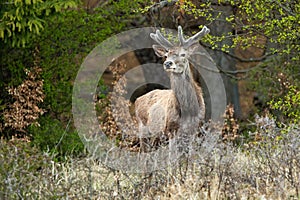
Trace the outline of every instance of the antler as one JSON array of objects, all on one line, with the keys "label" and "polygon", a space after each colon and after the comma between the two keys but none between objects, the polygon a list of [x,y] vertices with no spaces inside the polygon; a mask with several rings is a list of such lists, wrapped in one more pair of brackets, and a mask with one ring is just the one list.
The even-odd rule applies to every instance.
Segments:
[{"label": "antler", "polygon": [[[205,26],[203,27],[201,31],[186,40],[185,38],[184,40],[182,28],[181,26],[178,26],[178,36],[180,44],[180,46],[187,48],[196,43],[197,43],[199,39],[209,33],[211,31]],[[155,41],[162,46],[167,49],[174,47],[174,45],[161,34],[159,30],[157,30],[155,34],[153,33],[150,34],[150,37]]]},{"label": "antler", "polygon": [[202,28],[202,30],[193,36],[189,38],[186,40],[184,39],[183,34],[182,27],[180,26],[178,26],[178,36],[180,44],[180,46],[185,47],[189,47],[194,44],[197,43],[200,38],[203,37],[211,31],[205,26]]},{"label": "antler", "polygon": [[150,37],[159,44],[163,47],[167,49],[169,49],[175,46],[169,41],[161,34],[159,30],[158,29],[154,35],[154,33],[150,33]]}]

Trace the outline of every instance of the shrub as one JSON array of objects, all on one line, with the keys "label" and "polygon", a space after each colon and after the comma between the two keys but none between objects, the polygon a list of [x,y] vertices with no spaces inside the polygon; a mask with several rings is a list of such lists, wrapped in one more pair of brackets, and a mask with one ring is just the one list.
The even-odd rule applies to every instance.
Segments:
[{"label": "shrub", "polygon": [[[26,48],[12,48],[6,45],[0,50],[1,62],[0,101],[0,111],[9,108],[14,101],[5,89],[7,87],[14,88],[18,88],[26,78],[24,70],[34,62],[31,53],[36,47],[39,49],[39,67],[42,69],[41,78],[44,82],[38,86],[43,87],[45,97],[43,101],[35,102],[34,107],[39,103],[39,111],[45,111],[47,115],[42,117],[39,121],[34,122],[39,123],[41,127],[29,126],[33,120],[27,123],[24,119],[31,116],[23,112],[21,118],[14,117],[15,112],[11,110],[6,111],[6,118],[1,115],[1,119],[0,131],[4,134],[3,126],[5,118],[7,122],[5,134],[11,136],[15,134],[16,130],[11,129],[14,121],[24,124],[22,131],[32,135],[34,144],[40,147],[44,150],[48,148],[61,152],[81,151],[82,146],[72,124],[72,112],[71,114],[73,84],[78,70],[85,56],[99,43],[111,35],[119,32],[125,29],[127,24],[131,18],[129,15],[134,16],[132,12],[132,7],[137,6],[138,1],[131,1],[123,0],[118,2],[110,1],[100,5],[103,6],[88,12],[82,8],[78,8],[75,10],[68,9],[58,15],[51,15],[47,17],[43,23],[43,32],[33,39],[26,41]],[[55,148],[63,134],[71,141],[69,145],[63,138],[60,144]],[[36,114],[32,119],[37,119]]]},{"label": "shrub", "polygon": [[42,151],[55,153],[58,156],[55,158],[62,159],[66,155],[70,155],[77,156],[84,152],[84,146],[76,131],[71,127],[71,119],[66,126],[60,121],[52,118],[48,116],[44,116],[39,119],[40,127],[34,126],[30,126],[29,131],[33,138],[32,144],[40,148]]},{"label": "shrub", "polygon": [[269,103],[269,104],[272,110],[273,109],[280,111],[281,115],[283,115],[286,121],[290,123],[296,123],[294,124],[300,123],[300,90],[295,86],[292,85],[288,87],[287,94],[282,97],[275,100],[271,100]]},{"label": "shrub", "polygon": [[9,127],[19,132],[26,133],[25,129],[32,124],[39,125],[37,121],[40,115],[44,114],[44,109],[40,108],[39,105],[43,101],[45,97],[43,89],[43,80],[41,80],[40,75],[42,71],[39,66],[39,62],[38,49],[35,50],[34,57],[34,65],[31,70],[25,69],[26,75],[26,79],[16,88],[12,87],[8,89],[9,94],[13,97],[14,101],[15,100],[13,104],[10,104],[8,108],[4,110],[4,117],[5,127]]}]

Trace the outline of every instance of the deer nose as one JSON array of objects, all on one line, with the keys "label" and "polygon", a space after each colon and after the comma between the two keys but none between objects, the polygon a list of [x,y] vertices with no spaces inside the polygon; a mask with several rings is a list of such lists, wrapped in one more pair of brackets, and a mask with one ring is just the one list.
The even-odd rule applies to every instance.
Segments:
[{"label": "deer nose", "polygon": [[164,65],[166,69],[170,69],[172,67],[173,63],[172,61],[168,61],[164,62]]}]

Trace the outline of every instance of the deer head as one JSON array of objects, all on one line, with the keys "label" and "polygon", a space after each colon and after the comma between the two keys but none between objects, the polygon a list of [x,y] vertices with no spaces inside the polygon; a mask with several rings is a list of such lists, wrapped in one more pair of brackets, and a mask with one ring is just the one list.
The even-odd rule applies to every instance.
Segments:
[{"label": "deer head", "polygon": [[178,73],[179,74],[184,72],[189,65],[188,66],[189,61],[188,60],[197,46],[199,39],[209,33],[209,30],[205,25],[202,30],[193,36],[187,39],[184,38],[181,25],[178,28],[178,34],[179,44],[180,45],[176,46],[173,44],[163,36],[159,30],[157,30],[155,34],[153,33],[150,34],[150,37],[160,45],[153,45],[153,48],[157,56],[166,58],[163,64],[165,70],[168,72]]}]

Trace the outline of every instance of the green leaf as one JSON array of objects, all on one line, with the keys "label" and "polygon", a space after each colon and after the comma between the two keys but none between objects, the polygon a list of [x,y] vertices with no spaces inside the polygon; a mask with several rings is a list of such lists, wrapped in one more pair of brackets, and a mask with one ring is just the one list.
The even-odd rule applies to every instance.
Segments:
[{"label": "green leaf", "polygon": [[4,31],[1,27],[0,30],[0,38],[4,39]]}]

